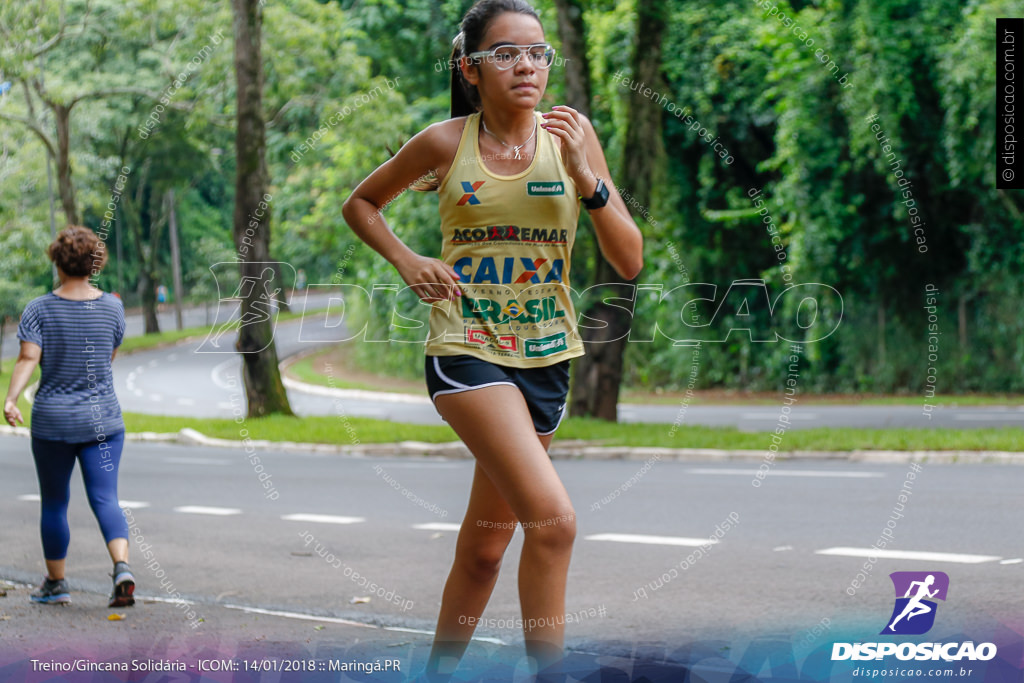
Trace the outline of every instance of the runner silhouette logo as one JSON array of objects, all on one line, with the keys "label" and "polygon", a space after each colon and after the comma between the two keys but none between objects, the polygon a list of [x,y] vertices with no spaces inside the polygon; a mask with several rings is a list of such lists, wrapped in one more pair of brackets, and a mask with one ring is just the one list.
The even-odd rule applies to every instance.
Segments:
[{"label": "runner silhouette logo", "polygon": [[887,625],[879,634],[920,635],[929,631],[934,623],[937,607],[935,600],[945,601],[949,585],[949,576],[943,572],[930,571],[928,572],[893,572],[890,577],[894,585],[896,597],[894,608]]}]

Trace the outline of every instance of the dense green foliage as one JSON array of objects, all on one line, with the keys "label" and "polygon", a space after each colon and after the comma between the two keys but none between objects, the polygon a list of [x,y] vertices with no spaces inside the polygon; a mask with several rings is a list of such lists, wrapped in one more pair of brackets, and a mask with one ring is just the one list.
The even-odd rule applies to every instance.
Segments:
[{"label": "dense green foliage", "polygon": [[[647,84],[664,105],[663,149],[654,201],[636,215],[646,237],[646,265],[639,281],[669,290],[689,282],[717,284],[716,300],[682,311],[678,295],[660,303],[649,291],[638,299],[634,330],[663,329],[718,342],[704,344],[695,385],[779,389],[786,376],[790,344],[754,341],[739,328],[753,328],[756,339],[780,330],[793,340],[819,337],[841,318],[837,331],[802,348],[800,387],[817,391],[925,391],[931,366],[938,391],[1024,391],[1024,319],[1016,302],[1024,293],[1022,194],[994,190],[994,18],[1016,14],[1009,0],[866,0],[774,3],[773,14],[752,0],[668,0],[671,17],[664,39],[662,83]],[[0,15],[9,32],[0,47],[0,82],[13,82],[0,102],[0,263],[8,317],[51,281],[42,251],[49,237],[46,155],[39,138],[17,118],[31,118],[49,132],[54,125],[36,99],[30,112],[22,83],[41,76],[56,100],[89,90],[133,85],[161,93],[219,29],[225,37],[186,80],[148,138],[138,132],[157,102],[144,94],[112,93],[78,102],[72,116],[71,159],[79,210],[87,226],[98,228],[122,166],[132,168],[109,241],[114,258],[99,283],[135,304],[141,272],[150,267],[154,282],[170,283],[164,193],[176,189],[186,299],[216,296],[209,267],[231,257],[234,98],[230,9],[225,2],[134,0],[40,1],[46,21],[8,2]],[[264,6],[265,99],[273,217],[272,254],[306,273],[309,283],[402,284],[391,266],[354,239],[341,217],[341,204],[357,183],[421,128],[448,115],[448,51],[466,0],[270,0]],[[629,193],[630,180],[621,176],[630,54],[637,40],[632,2],[593,1],[585,14],[593,94],[592,115],[619,189]],[[635,386],[687,387],[692,355],[660,335],[627,346],[628,383]],[[438,254],[436,200],[431,193],[407,192],[383,212],[395,231],[421,254]],[[817,322],[803,330],[795,326],[798,297],[786,297],[770,317],[767,304],[794,283],[822,283],[841,294],[820,299]],[[362,360],[398,374],[418,375],[422,350],[417,344],[393,344],[385,355],[377,344],[360,344]],[[573,266],[575,288],[588,287],[596,245],[584,218]],[[54,33],[62,5],[70,24],[86,17],[86,26],[37,59],[29,53]],[[929,283],[937,290],[938,349],[929,363],[925,290]],[[910,205],[871,123],[884,133],[913,195]],[[537,1],[550,43],[559,46],[552,1]],[[767,282],[768,300],[730,285],[751,278]],[[427,310],[407,295],[397,297],[405,315],[423,320]],[[543,107],[559,103],[563,83],[556,67]],[[371,306],[370,333],[389,323]],[[765,217],[779,234],[774,246]],[[709,139],[730,153],[724,161]]]}]

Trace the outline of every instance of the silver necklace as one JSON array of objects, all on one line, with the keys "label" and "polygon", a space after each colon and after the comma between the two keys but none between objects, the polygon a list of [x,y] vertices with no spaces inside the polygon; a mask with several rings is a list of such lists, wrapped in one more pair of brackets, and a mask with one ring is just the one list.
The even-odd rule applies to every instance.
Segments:
[{"label": "silver necklace", "polygon": [[481,123],[485,132],[493,137],[506,148],[512,148],[514,155],[514,159],[522,159],[520,153],[535,135],[537,128],[537,120],[534,118],[535,125],[533,131],[527,139],[522,143],[518,145],[509,145],[495,134],[488,129],[481,116]]}]

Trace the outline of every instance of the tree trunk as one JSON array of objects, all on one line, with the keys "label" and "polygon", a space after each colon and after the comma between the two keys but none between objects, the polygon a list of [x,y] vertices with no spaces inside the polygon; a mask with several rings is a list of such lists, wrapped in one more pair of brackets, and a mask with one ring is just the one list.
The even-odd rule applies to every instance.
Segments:
[{"label": "tree trunk", "polygon": [[877,367],[884,368],[886,361],[886,308],[884,302],[878,304],[877,315],[878,332],[877,343]]},{"label": "tree trunk", "polygon": [[589,75],[589,65],[586,54],[586,37],[582,6],[580,0],[555,0],[558,31],[565,59],[564,64],[566,100],[567,104],[585,115],[590,117],[591,85]]},{"label": "tree trunk", "polygon": [[53,104],[52,109],[55,116],[55,121],[57,136],[57,167],[58,189],[67,224],[79,225],[80,221],[77,211],[74,188],[71,177],[70,156],[70,108],[60,104]]},{"label": "tree trunk", "polygon": [[273,336],[272,300],[276,297],[275,289],[283,289],[283,283],[269,262],[270,225],[271,208],[260,208],[269,182],[265,156],[265,125],[262,111],[261,0],[232,0],[234,15],[234,58],[237,98],[236,161],[236,191],[233,221],[233,236],[240,257],[241,293],[240,324],[236,348],[243,356],[243,375],[250,418],[276,413],[293,414],[281,379]]},{"label": "tree trunk", "polygon": [[143,310],[144,334],[156,334],[160,332],[157,314],[156,286],[157,284],[155,274],[150,271],[145,261],[141,260],[138,278],[138,291]]},{"label": "tree trunk", "polygon": [[[132,234],[132,240],[139,269],[137,290],[143,310],[144,334],[156,334],[160,332],[156,308],[157,307],[155,287],[158,276],[153,267],[156,258],[147,259],[143,236],[142,222],[143,218],[142,200],[145,195],[146,180],[148,176],[148,168],[145,164],[136,176],[137,187],[133,197],[129,192],[122,193],[121,214],[125,225]],[[154,238],[154,221],[153,212],[149,211],[150,227],[150,252],[155,255],[157,242]]]},{"label": "tree trunk", "polygon": [[[584,311],[586,318],[605,323],[603,327],[590,321],[582,333],[588,355],[577,359],[569,413],[576,416],[589,416],[612,421],[617,420],[617,405],[621,387],[628,332],[632,318],[630,311],[603,303],[605,298],[617,298],[635,302],[635,280],[624,283],[605,258],[598,254],[593,284],[605,284],[596,302]],[[656,168],[663,155],[661,136],[661,109],[657,102],[643,96],[638,89],[629,93],[629,114],[626,134],[623,181],[619,186],[630,193],[642,206],[650,206]],[[638,0],[636,35],[632,60],[634,79],[655,88],[660,81],[661,44],[667,13],[666,0]],[[563,45],[574,43],[562,35]],[[567,58],[576,59],[575,55],[567,54]]]},{"label": "tree trunk", "polygon": [[175,317],[177,330],[183,330],[182,309],[184,295],[182,281],[180,249],[179,249],[176,211],[174,190],[170,189],[166,192],[168,208],[168,220],[171,254],[171,261]]}]

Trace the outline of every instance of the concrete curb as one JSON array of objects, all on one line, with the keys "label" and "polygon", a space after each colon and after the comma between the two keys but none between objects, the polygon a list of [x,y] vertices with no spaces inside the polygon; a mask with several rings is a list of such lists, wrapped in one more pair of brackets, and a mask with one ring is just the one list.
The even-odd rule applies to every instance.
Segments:
[{"label": "concrete curb", "polygon": [[[349,445],[259,440],[243,441],[210,437],[190,428],[185,428],[176,433],[130,432],[125,437],[129,441],[175,443],[183,445],[238,449],[250,449],[343,455],[363,457],[384,456],[436,457],[454,459],[472,459],[472,455],[462,442],[432,443],[411,441]],[[596,446],[589,442],[565,440],[552,443],[550,455],[554,460],[635,460],[640,461],[765,462],[768,450],[680,449],[650,447]],[[986,451],[911,451],[855,450],[851,451],[803,451],[779,452],[769,461],[808,461],[884,464],[919,462],[934,464],[1001,464],[1024,465],[1024,452]],[[0,426],[0,435],[30,437],[30,431],[25,427]]]},{"label": "concrete curb", "polygon": [[293,377],[288,374],[289,367],[307,357],[323,350],[323,348],[318,348],[291,355],[279,363],[282,381],[284,387],[308,394],[336,398],[362,400],[372,400],[386,402],[427,405],[431,406],[432,402],[428,396],[391,392],[382,392],[354,389],[344,389],[307,383]]}]

